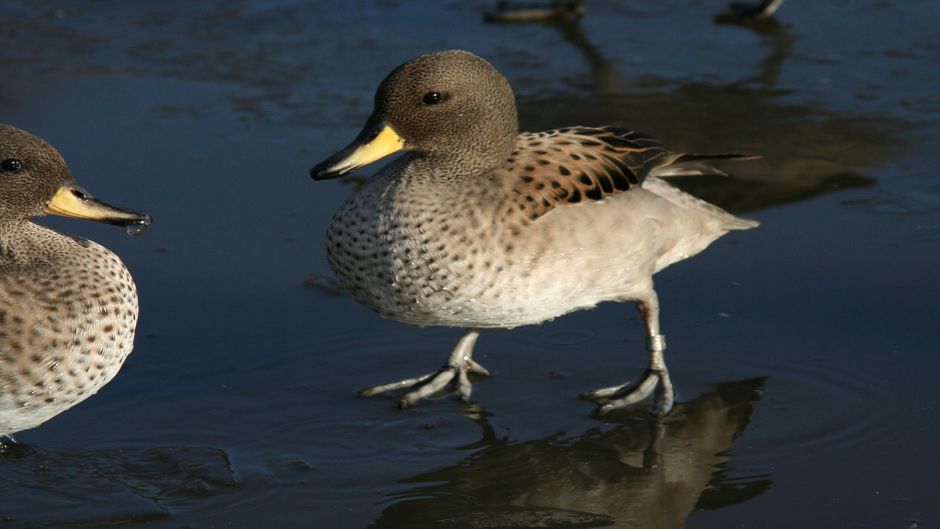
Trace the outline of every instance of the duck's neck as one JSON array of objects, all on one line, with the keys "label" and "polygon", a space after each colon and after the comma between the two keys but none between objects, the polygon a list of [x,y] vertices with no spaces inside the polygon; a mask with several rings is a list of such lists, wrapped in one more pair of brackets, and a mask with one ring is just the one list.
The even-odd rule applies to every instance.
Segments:
[{"label": "duck's neck", "polygon": [[13,222],[5,219],[0,221],[0,264],[7,264],[17,262],[22,259],[23,255],[28,254],[28,252],[24,252],[22,247],[24,238],[28,240],[30,237],[24,222]]},{"label": "duck's neck", "polygon": [[483,214],[500,206],[507,195],[503,187],[507,183],[495,174],[493,170],[505,163],[503,159],[482,163],[480,158],[465,157],[443,154],[439,156],[416,156],[400,159],[400,163],[407,164],[405,170],[401,174],[392,170],[393,177],[380,186],[388,185],[396,190],[387,195],[397,202],[407,204],[413,209],[416,204],[424,204],[420,209],[440,207],[449,208],[461,208],[469,206],[477,214]]},{"label": "duck's neck", "polygon": [[47,262],[60,247],[60,239],[65,239],[61,235],[50,229],[27,220],[0,226],[0,263],[10,263],[15,262],[20,264],[38,261]]},{"label": "duck's neck", "polygon": [[512,144],[507,145],[477,145],[472,148],[460,149],[443,149],[426,153],[414,155],[411,161],[418,173],[432,175],[435,181],[442,183],[457,183],[466,182],[488,177],[493,170],[503,165],[512,152]]},{"label": "duck's neck", "polygon": [[4,252],[4,249],[12,247],[16,241],[20,239],[25,230],[24,226],[25,222],[21,220],[13,220],[5,218],[0,218],[0,252]]}]

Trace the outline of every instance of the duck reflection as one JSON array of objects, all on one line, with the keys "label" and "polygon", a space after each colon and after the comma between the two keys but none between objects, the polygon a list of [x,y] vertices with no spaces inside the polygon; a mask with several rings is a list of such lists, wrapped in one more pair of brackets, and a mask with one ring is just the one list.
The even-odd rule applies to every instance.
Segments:
[{"label": "duck reflection", "polygon": [[746,501],[771,487],[770,476],[731,477],[728,450],[747,427],[767,379],[761,378],[720,384],[690,402],[678,404],[672,415],[662,420],[636,415],[620,415],[620,420],[611,430],[592,429],[572,439],[559,435],[540,440],[517,442],[497,438],[486,420],[486,413],[478,410],[473,417],[485,431],[477,452],[454,465],[402,480],[414,487],[397,495],[371,528],[411,527],[486,528],[539,527],[633,527],[682,528],[690,515],[699,510],[714,509]]},{"label": "duck reflection", "polygon": [[899,139],[901,123],[890,119],[852,115],[786,100],[791,91],[776,86],[796,40],[787,26],[771,18],[752,20],[718,18],[717,24],[733,24],[757,34],[768,51],[757,72],[724,84],[678,81],[666,78],[633,79],[617,71],[616,65],[588,38],[578,17],[546,20],[540,23],[556,29],[562,39],[580,52],[591,71],[585,81],[573,81],[576,90],[520,97],[518,101],[522,130],[541,130],[562,124],[613,124],[662,137],[671,148],[679,150],[756,152],[764,159],[734,168],[734,177],[700,177],[672,180],[689,192],[731,211],[753,210],[805,199],[837,189],[874,186],[875,180],[864,173],[903,147]]}]

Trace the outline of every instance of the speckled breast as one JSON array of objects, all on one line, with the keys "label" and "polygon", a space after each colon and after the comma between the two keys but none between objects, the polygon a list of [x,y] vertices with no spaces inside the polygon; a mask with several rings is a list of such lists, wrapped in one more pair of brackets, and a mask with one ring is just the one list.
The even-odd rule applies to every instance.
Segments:
[{"label": "speckled breast", "polygon": [[330,266],[353,297],[385,317],[420,325],[477,326],[505,326],[505,319],[493,313],[500,310],[491,303],[498,289],[497,272],[508,266],[507,257],[491,250],[498,243],[493,226],[494,220],[487,210],[469,205],[466,201],[442,200],[440,194],[427,192],[393,179],[373,181],[351,198],[335,215],[328,230],[327,253]]},{"label": "speckled breast", "polygon": [[117,256],[95,242],[81,241],[68,254],[55,262],[41,263],[23,270],[12,270],[0,262],[0,434],[11,433],[36,426],[94,394],[116,375],[132,348],[138,313],[138,301],[135,285],[129,273]]},{"label": "speckled breast", "polygon": [[466,327],[509,327],[537,323],[574,310],[594,305],[607,295],[580,289],[581,294],[572,295],[570,286],[561,277],[568,252],[579,250],[576,244],[557,244],[556,237],[578,237],[574,230],[569,234],[553,229],[554,222],[531,223],[496,188],[490,196],[447,195],[449,188],[430,192],[419,184],[379,179],[372,182],[348,200],[333,218],[326,237],[329,264],[354,298],[385,317],[412,324]]}]

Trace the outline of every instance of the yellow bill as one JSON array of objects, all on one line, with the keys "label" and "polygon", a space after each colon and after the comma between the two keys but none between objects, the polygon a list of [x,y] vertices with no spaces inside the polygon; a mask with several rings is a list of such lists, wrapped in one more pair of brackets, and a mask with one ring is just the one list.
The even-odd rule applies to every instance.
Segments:
[{"label": "yellow bill", "polygon": [[313,179],[318,180],[339,177],[403,149],[405,144],[403,139],[388,124],[380,127],[367,127],[352,144],[311,169],[310,174]]},{"label": "yellow bill", "polygon": [[78,185],[68,182],[59,189],[45,207],[46,213],[67,217],[98,221],[122,226],[128,229],[128,233],[138,234],[151,224],[151,216],[115,207],[99,201]]}]

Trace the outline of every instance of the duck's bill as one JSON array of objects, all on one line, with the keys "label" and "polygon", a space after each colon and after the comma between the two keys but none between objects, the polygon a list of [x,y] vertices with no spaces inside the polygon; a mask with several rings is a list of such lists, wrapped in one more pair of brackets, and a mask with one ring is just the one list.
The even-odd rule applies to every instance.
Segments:
[{"label": "duck's bill", "polygon": [[72,184],[64,184],[46,205],[45,209],[47,213],[62,216],[102,222],[124,227],[128,229],[128,233],[139,234],[151,224],[152,220],[150,216],[145,214],[112,206],[98,200],[78,185]]},{"label": "duck's bill", "polygon": [[334,178],[347,174],[357,169],[398,151],[404,149],[404,141],[394,130],[391,126],[380,124],[376,125],[368,124],[354,141],[348,146],[334,155],[313,167],[310,171],[310,176],[315,180],[320,180]]}]

